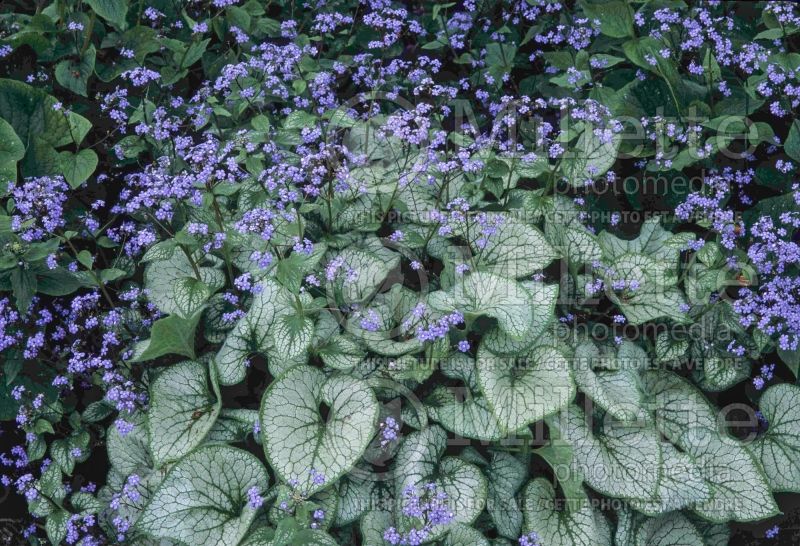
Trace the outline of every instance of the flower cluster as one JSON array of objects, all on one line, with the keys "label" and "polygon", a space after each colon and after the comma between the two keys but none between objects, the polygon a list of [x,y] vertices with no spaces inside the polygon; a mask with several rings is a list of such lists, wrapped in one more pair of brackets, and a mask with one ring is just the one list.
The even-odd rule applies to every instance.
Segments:
[{"label": "flower cluster", "polygon": [[30,242],[40,240],[56,232],[65,225],[64,206],[67,200],[67,191],[69,187],[63,177],[59,176],[30,177],[20,184],[10,184],[9,189],[14,202],[14,212],[11,219],[11,227],[13,231],[18,232],[23,240]]},{"label": "flower cluster", "polygon": [[785,350],[796,350],[800,344],[800,280],[794,271],[800,261],[800,244],[790,239],[790,234],[800,226],[800,216],[790,213],[783,213],[776,223],[771,217],[762,217],[750,228],[754,240],[746,253],[759,273],[759,286],[752,288],[748,286],[739,289],[739,299],[734,302],[734,308],[740,316],[741,323],[746,327],[754,327],[777,339],[780,347]]},{"label": "flower cluster", "polygon": [[447,503],[448,495],[443,491],[438,490],[437,484],[430,482],[418,488],[409,485],[403,490],[402,503],[402,511],[403,515],[416,521],[419,525],[411,527],[408,531],[401,533],[393,526],[386,529],[383,535],[384,540],[393,545],[416,546],[425,543],[435,527],[446,525],[453,520],[453,514],[450,510]]}]

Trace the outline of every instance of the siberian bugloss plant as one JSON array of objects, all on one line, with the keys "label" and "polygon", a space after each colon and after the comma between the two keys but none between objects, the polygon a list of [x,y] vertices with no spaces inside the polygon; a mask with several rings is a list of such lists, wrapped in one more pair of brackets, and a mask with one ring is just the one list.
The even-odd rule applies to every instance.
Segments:
[{"label": "siberian bugloss plant", "polygon": [[4,420],[0,478],[27,515],[8,528],[16,543],[259,546],[362,544],[459,546],[724,545],[743,524],[767,541],[793,533],[780,526],[786,493],[800,493],[800,246],[800,121],[800,13],[795,3],[655,0],[467,0],[456,2],[369,0],[38,0],[0,5],[0,417]]}]

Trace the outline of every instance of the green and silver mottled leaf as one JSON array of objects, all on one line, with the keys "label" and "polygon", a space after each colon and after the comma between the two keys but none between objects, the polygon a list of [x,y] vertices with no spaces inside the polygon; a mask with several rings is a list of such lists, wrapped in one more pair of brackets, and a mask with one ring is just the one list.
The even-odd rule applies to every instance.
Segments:
[{"label": "green and silver mottled leaf", "polygon": [[661,477],[656,496],[651,501],[631,500],[631,506],[637,510],[648,515],[654,516],[691,507],[700,502],[707,500],[710,496],[710,489],[697,465],[689,455],[679,451],[671,444],[663,441],[660,445],[662,462]]},{"label": "green and silver mottled leaf", "polygon": [[248,435],[254,435],[256,440],[261,440],[255,433],[256,425],[259,421],[259,415],[257,410],[244,409],[238,408],[222,408],[210,429],[206,437],[207,442],[231,443],[244,442]]},{"label": "green and silver mottled leaf", "polygon": [[548,423],[559,431],[561,438],[572,446],[573,452],[571,470],[583,476],[586,483],[596,490],[613,497],[651,501],[655,498],[661,474],[661,456],[658,433],[652,425],[640,421],[631,423],[617,422],[607,414],[599,423],[587,424],[584,412],[572,404],[568,410],[549,419]]},{"label": "green and silver mottled leaf", "polygon": [[645,413],[642,402],[642,394],[639,386],[640,382],[638,370],[629,363],[622,363],[619,369],[611,370],[593,370],[593,363],[599,359],[599,350],[590,342],[584,342],[576,348],[574,356],[571,360],[572,366],[572,375],[578,388],[588,396],[599,406],[604,409],[616,419],[623,421],[641,418]]},{"label": "green and silver mottled leaf", "polygon": [[429,294],[428,301],[432,307],[443,312],[460,311],[467,315],[477,316],[484,315],[497,319],[500,328],[513,338],[521,339],[529,334],[533,318],[532,296],[520,283],[494,274],[483,272],[477,272],[459,279],[449,291],[439,291]]},{"label": "green and silver mottled leaf", "polygon": [[217,384],[216,373],[211,364],[195,361],[187,361],[167,367],[153,382],[150,387],[150,406],[147,414],[150,448],[157,468],[167,463],[181,458],[201,443],[216,420],[222,404]]},{"label": "green and silver mottled leaf", "polygon": [[178,462],[169,472],[143,511],[135,528],[154,537],[172,539],[187,544],[200,544],[237,545],[246,533],[256,513],[249,505],[247,491],[254,486],[265,492],[268,485],[268,475],[260,461],[249,452],[226,446],[207,446],[195,450]]},{"label": "green and silver mottled leaf", "polygon": [[[606,294],[612,302],[618,305],[629,322],[635,325],[661,318],[668,318],[676,322],[683,323],[691,321],[682,309],[686,302],[682,292],[673,286],[677,280],[674,270],[668,267],[667,264],[642,254],[631,254],[621,255],[604,276],[605,283],[607,287]],[[610,289],[614,281],[639,282],[639,287],[635,290],[625,290],[619,293]]]},{"label": "green and silver mottled leaf", "polygon": [[668,439],[682,448],[684,447],[683,437],[688,438],[694,431],[717,430],[717,417],[707,399],[695,388],[684,379],[674,373],[661,370],[654,370],[643,373],[643,385],[655,409],[655,418],[658,428]]},{"label": "green and silver mottled leaf", "polygon": [[136,473],[142,473],[143,468],[149,470],[156,467],[149,446],[149,436],[147,426],[147,419],[145,413],[135,413],[134,415],[126,417],[126,421],[134,425],[132,431],[124,435],[120,434],[116,426],[112,424],[107,430],[106,443],[107,453],[113,469],[123,476],[127,476]]},{"label": "green and silver mottled leaf", "polygon": [[553,247],[566,259],[569,266],[574,268],[584,264],[590,264],[594,261],[602,258],[602,250],[596,236],[583,227],[567,226],[549,220],[545,225],[545,233]]},{"label": "green and silver mottled leaf", "polygon": [[689,343],[688,339],[684,339],[678,338],[670,332],[665,331],[659,333],[656,339],[655,349],[656,355],[656,362],[661,363],[669,362],[681,359],[685,354],[689,347]]},{"label": "green and silver mottled leaf", "polygon": [[607,143],[602,141],[595,133],[591,127],[587,127],[580,135],[574,149],[569,151],[569,155],[564,158],[561,165],[561,172],[570,184],[574,187],[582,187],[606,173],[615,164],[621,140],[620,134],[614,134]]},{"label": "green and silver mottled leaf", "polygon": [[391,271],[399,266],[400,260],[400,254],[383,247],[369,251],[353,247],[349,247],[339,252],[336,256],[341,262],[336,279],[328,284],[328,293],[330,301],[338,305],[362,303],[372,297]]},{"label": "green and silver mottled leaf", "polygon": [[493,213],[485,215],[488,223],[499,222],[496,232],[487,238],[482,235],[479,226],[471,226],[469,241],[476,259],[479,269],[508,278],[517,278],[526,277],[545,267],[559,256],[539,230],[523,223],[512,216]]},{"label": "green and silver mottled leaf", "polygon": [[[524,524],[523,533],[537,532],[540,542],[549,546],[595,546],[598,542],[598,534],[593,510],[585,494],[580,498],[572,499],[567,503],[560,503],[556,497],[554,487],[544,478],[535,478],[525,487],[523,504]],[[566,508],[561,505],[567,504]]]},{"label": "green and silver mottled leaf", "polygon": [[385,546],[385,542],[383,536],[386,529],[394,525],[392,514],[388,511],[375,509],[367,512],[360,520],[360,532],[364,546]]},{"label": "green and silver mottled leaf", "polygon": [[145,269],[145,286],[149,300],[162,312],[166,314],[175,314],[185,318],[192,316],[208,299],[215,292],[224,285],[224,273],[216,268],[198,266],[196,273],[185,254],[180,251],[174,251],[169,259],[151,262]]},{"label": "green and silver mottled leaf", "polygon": [[481,394],[478,386],[474,361],[460,352],[442,363],[442,371],[446,376],[461,380],[463,387],[438,386],[426,401],[429,417],[438,422],[446,429],[462,437],[490,441],[496,441],[506,436],[488,405],[487,401]]},{"label": "green and silver mottled leaf", "polygon": [[[270,464],[283,482],[297,479],[297,488],[308,495],[332,483],[354,466],[375,434],[379,407],[371,388],[363,381],[345,376],[326,377],[319,369],[301,365],[290,369],[270,385],[262,400],[260,414],[264,449]],[[325,476],[324,484],[313,482],[312,470]],[[330,408],[327,422],[321,414],[320,407],[323,403]]]},{"label": "green and silver mottled leaf", "polygon": [[492,520],[499,534],[511,539],[515,539],[520,536],[522,525],[523,516],[515,497],[524,482],[527,475],[527,468],[521,461],[508,453],[502,452],[495,452],[486,471],[489,481],[487,509]]},{"label": "green and silver mottled leaf", "polygon": [[310,318],[301,315],[302,311],[295,307],[297,301],[287,290],[271,279],[264,279],[261,283],[262,289],[254,297],[247,314],[238,321],[215,358],[221,384],[228,385],[239,383],[245,378],[247,358],[254,353],[264,354],[269,358],[284,361],[300,359],[306,352],[313,338],[313,326]]},{"label": "green and silver mottled leaf", "polygon": [[412,336],[407,339],[395,339],[403,335],[402,323],[409,315],[414,307],[419,301],[419,295],[400,284],[393,286],[389,291],[377,295],[363,313],[374,311],[378,318],[379,328],[375,331],[370,331],[360,327],[360,317],[353,316],[347,323],[347,330],[356,337],[363,341],[369,350],[384,356],[400,356],[408,353],[421,351],[423,345],[416,337]]},{"label": "green and silver mottled leaf", "polygon": [[482,340],[483,346],[496,355],[509,355],[518,354],[526,351],[544,339],[550,328],[555,316],[554,312],[558,294],[558,285],[547,285],[531,281],[520,283],[531,294],[531,300],[532,320],[528,330],[528,334],[522,338],[517,338],[510,335],[504,330],[499,327],[492,328]]},{"label": "green and silver mottled leaf", "polygon": [[575,395],[575,385],[572,379],[567,359],[557,349],[550,347],[538,347],[522,355],[515,357],[502,357],[494,355],[481,348],[477,357],[478,382],[492,412],[503,429],[512,432],[541,419],[565,407]]},{"label": "green and silver mottled leaf", "polygon": [[[394,468],[396,497],[402,498],[402,493],[408,486],[420,490],[426,484],[431,482],[436,483],[437,489],[447,495],[447,504],[454,517],[453,521],[470,525],[485,508],[487,496],[487,481],[480,469],[475,465],[455,457],[442,457],[446,446],[447,438],[443,429],[434,425],[409,435],[405,438],[396,455]],[[401,503],[397,503],[394,515],[399,531],[404,532],[415,524],[415,520],[403,515]],[[439,537],[448,529],[447,525],[434,527],[431,538]]]},{"label": "green and silver mottled leaf", "polygon": [[745,446],[719,430],[716,415],[711,405],[698,390],[676,374],[664,371],[649,371],[645,376],[646,389],[653,398],[656,411],[656,423],[661,433],[690,456],[710,487],[710,498],[696,505],[695,510],[703,518],[713,522],[740,521],[752,521],[772,516],[778,511],[762,468]]},{"label": "green and silver mottled leaf", "polygon": [[759,408],[769,427],[753,444],[750,448],[760,461],[773,491],[783,491],[800,492],[800,387],[789,384],[777,384],[768,388],[759,401]]},{"label": "green and silver mottled leaf", "polygon": [[688,242],[695,239],[695,234],[688,232],[674,234],[663,229],[660,224],[660,218],[654,217],[644,221],[637,238],[630,240],[621,239],[607,232],[603,232],[597,237],[607,260],[614,261],[627,253],[642,254],[654,259],[665,262],[670,265],[677,265],[681,250],[686,250]]},{"label": "green and silver mottled leaf", "polygon": [[485,538],[481,532],[474,528],[464,524],[457,523],[449,527],[451,528],[442,541],[442,546],[489,546],[489,541]]}]

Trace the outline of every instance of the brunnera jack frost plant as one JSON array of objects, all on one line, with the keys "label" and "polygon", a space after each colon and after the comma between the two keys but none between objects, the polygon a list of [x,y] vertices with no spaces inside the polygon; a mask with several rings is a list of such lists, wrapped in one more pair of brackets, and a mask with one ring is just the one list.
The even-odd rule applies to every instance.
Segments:
[{"label": "brunnera jack frost plant", "polygon": [[48,0],[0,9],[0,409],[7,446],[0,456],[0,481],[28,517],[12,531],[29,544],[412,545],[723,545],[737,532],[778,537],[786,495],[800,493],[800,303],[798,229],[800,225],[800,82],[800,13],[795,3],[506,0],[441,3],[346,0],[303,2],[244,0]]}]

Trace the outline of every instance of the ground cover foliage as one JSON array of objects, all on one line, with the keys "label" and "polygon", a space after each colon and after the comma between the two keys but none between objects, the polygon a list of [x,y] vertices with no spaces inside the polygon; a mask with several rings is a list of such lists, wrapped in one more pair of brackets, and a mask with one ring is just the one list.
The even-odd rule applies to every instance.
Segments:
[{"label": "ground cover foliage", "polygon": [[9,529],[15,540],[32,544],[231,545],[436,544],[446,546],[724,545],[733,525],[755,521],[764,540],[793,539],[778,501],[800,491],[800,277],[798,164],[800,160],[800,10],[792,2],[475,0],[440,2],[373,0],[21,0],[0,5],[0,417],[3,421],[2,485],[27,507],[25,521]]}]

